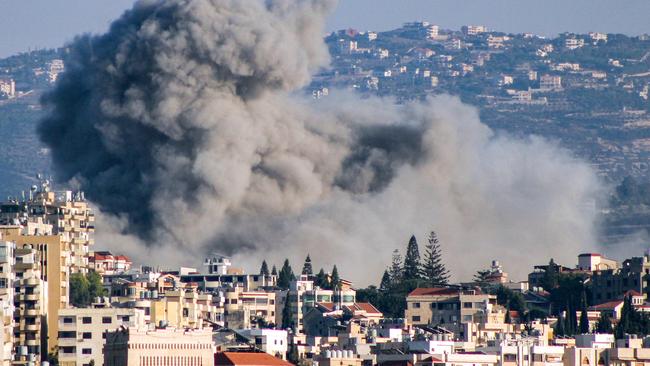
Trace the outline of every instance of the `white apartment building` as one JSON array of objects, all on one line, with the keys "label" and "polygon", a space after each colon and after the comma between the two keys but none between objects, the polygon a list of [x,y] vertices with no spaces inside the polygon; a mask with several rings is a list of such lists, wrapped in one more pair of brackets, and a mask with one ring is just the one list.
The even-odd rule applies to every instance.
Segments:
[{"label": "white apartment building", "polygon": [[555,90],[562,89],[561,76],[548,75],[544,75],[540,77],[540,89],[543,90]]},{"label": "white apartment building", "polygon": [[583,47],[585,43],[584,39],[580,38],[569,38],[565,39],[565,48],[572,50]]},{"label": "white apartment building", "polygon": [[286,330],[270,329],[245,329],[237,332],[238,333],[246,338],[250,339],[257,349],[261,350],[266,353],[286,360],[286,356],[288,348],[288,334]]},{"label": "white apartment building", "polygon": [[4,96],[9,98],[13,98],[15,95],[15,81],[12,79],[0,79],[0,96]]},{"label": "white apartment building", "polygon": [[15,275],[14,270],[15,260],[14,256],[15,244],[11,242],[3,241],[0,234],[0,316],[2,320],[0,324],[0,365],[7,366],[11,364],[13,351],[13,332],[15,324],[14,321],[14,289]]},{"label": "white apartment building", "polygon": [[141,327],[145,325],[143,312],[136,309],[108,308],[76,308],[72,309],[60,309],[59,314],[59,362],[61,366],[85,366],[90,365],[92,361],[96,365],[104,365],[103,347],[105,343],[105,332],[115,330],[121,327]]}]

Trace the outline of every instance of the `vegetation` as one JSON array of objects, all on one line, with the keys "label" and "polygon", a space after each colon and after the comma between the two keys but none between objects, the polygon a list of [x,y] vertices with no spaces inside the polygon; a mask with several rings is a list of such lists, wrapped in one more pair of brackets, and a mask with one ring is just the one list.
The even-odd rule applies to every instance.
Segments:
[{"label": "vegetation", "polygon": [[106,296],[107,292],[103,285],[101,276],[96,271],[91,271],[86,275],[79,273],[75,273],[70,276],[70,300],[72,305],[76,307],[87,307],[95,301],[95,298]]},{"label": "vegetation", "polygon": [[293,271],[291,267],[288,259],[285,259],[283,266],[280,271],[277,282],[277,286],[281,289],[285,290],[289,288],[291,281],[295,280],[296,278]]},{"label": "vegetation", "polygon": [[269,275],[269,271],[267,263],[264,259],[263,261],[260,270],[260,274],[263,275],[267,276]]},{"label": "vegetation", "polygon": [[313,271],[311,261],[309,254],[308,254],[305,260],[302,271],[301,273],[304,275],[312,275],[313,273]]}]

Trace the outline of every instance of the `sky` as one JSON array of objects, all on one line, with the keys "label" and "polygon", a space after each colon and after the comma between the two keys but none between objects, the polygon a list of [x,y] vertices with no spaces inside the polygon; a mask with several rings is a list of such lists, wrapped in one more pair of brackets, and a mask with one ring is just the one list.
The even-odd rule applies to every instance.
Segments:
[{"label": "sky", "polygon": [[[650,32],[650,23],[646,20],[650,11],[650,1],[646,0],[469,0],[340,0],[339,6],[328,22],[329,30],[352,28],[363,30],[386,30],[395,28],[405,21],[425,20],[446,28],[457,29],[464,24],[482,24],[492,29],[508,32],[531,32],[543,35],[552,35],[566,31],[585,33],[591,31],[637,35]],[[132,4],[134,0],[0,0],[0,24],[4,24],[0,39],[0,57],[5,57],[15,53],[37,48],[57,47],[72,39],[77,34],[88,32],[96,33],[105,31],[110,23]]]}]

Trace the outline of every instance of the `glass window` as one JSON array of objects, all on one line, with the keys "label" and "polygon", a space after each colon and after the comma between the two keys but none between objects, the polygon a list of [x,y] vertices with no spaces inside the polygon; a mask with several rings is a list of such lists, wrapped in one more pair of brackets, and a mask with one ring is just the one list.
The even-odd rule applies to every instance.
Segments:
[{"label": "glass window", "polygon": [[82,334],[82,338],[85,339],[92,339],[92,333],[88,332],[85,332]]},{"label": "glass window", "polygon": [[92,322],[92,318],[90,317],[83,317],[82,319],[82,323],[85,324],[91,324]]},{"label": "glass window", "polygon": [[66,324],[70,324],[74,323],[74,318],[72,317],[64,317],[63,319],[63,323]]},{"label": "glass window", "polygon": [[93,354],[92,353],[92,349],[90,348],[83,348],[82,350],[82,354],[87,355]]},{"label": "glass window", "polygon": [[105,324],[111,324],[112,322],[112,317],[108,316],[109,317],[102,317],[102,323]]},{"label": "glass window", "polygon": [[419,317],[421,316],[413,316],[412,319],[413,322],[419,322],[421,318]]},{"label": "glass window", "polygon": [[418,302],[416,302],[412,304],[412,307],[415,308],[420,308],[420,303]]}]

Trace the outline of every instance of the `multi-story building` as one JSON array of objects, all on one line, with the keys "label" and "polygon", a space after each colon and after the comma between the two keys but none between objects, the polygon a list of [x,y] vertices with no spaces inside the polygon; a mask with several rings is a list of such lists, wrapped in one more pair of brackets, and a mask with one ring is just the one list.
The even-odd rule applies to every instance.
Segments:
[{"label": "multi-story building", "polygon": [[61,309],[58,320],[59,326],[59,365],[64,366],[82,366],[91,364],[104,365],[103,347],[105,343],[105,332],[115,330],[121,327],[136,327],[140,328],[145,326],[143,311],[135,309],[125,309],[95,306],[90,308]]},{"label": "multi-story building", "polygon": [[204,263],[208,268],[208,273],[186,273],[180,275],[180,281],[186,283],[198,283],[201,291],[218,292],[225,289],[241,287],[243,291],[254,291],[267,288],[273,288],[276,284],[277,276],[273,275],[253,274],[245,274],[240,270],[232,268],[229,258],[222,256],[216,256],[212,258],[206,258]]},{"label": "multi-story building", "polygon": [[158,298],[151,299],[150,318],[150,322],[154,324],[159,324],[162,322],[176,328],[184,328],[201,329],[210,326],[219,321],[221,311],[217,306],[212,303],[212,294],[208,293],[199,293],[195,285],[188,284],[179,288],[166,291],[160,294]]},{"label": "multi-story building", "polygon": [[111,275],[124,273],[130,270],[132,263],[128,257],[123,255],[114,255],[108,251],[95,251],[89,257],[89,267],[102,275]]},{"label": "multi-story building", "polygon": [[0,96],[8,98],[13,98],[15,95],[15,81],[12,79],[0,79]]},{"label": "multi-story building", "polygon": [[0,328],[0,366],[10,365],[12,360],[13,350],[14,312],[14,290],[15,274],[14,270],[15,260],[14,253],[16,245],[12,242],[3,241],[0,234],[0,315],[1,319]]},{"label": "multi-story building", "polygon": [[104,366],[138,366],[161,365],[181,365],[204,366],[214,364],[215,347],[212,337],[212,329],[188,330],[169,328],[151,330],[142,328],[128,328],[106,333],[106,343],[104,347]]},{"label": "multi-story building", "polygon": [[478,35],[487,32],[487,27],[482,25],[467,25],[461,27],[461,30],[465,35],[472,36]]},{"label": "multi-story building", "polygon": [[224,317],[225,326],[232,329],[241,329],[256,328],[265,325],[277,324],[276,319],[276,292],[254,291],[244,291],[239,287],[228,290],[224,292],[225,297],[224,306]]},{"label": "multi-story building", "polygon": [[491,313],[496,303],[496,295],[484,294],[478,289],[471,289],[467,290],[452,288],[418,288],[408,294],[406,299],[407,305],[405,312],[405,316],[412,325],[441,325],[447,328],[452,328],[460,338],[464,337],[463,325],[469,323],[473,322],[475,317],[487,313]]},{"label": "multi-story building", "polygon": [[25,221],[18,225],[8,225],[0,226],[0,232],[5,240],[15,243],[16,248],[30,247],[38,252],[40,278],[46,285],[49,299],[46,310],[50,322],[47,326],[48,347],[52,351],[57,344],[58,326],[57,318],[59,310],[69,307],[69,295],[70,255],[69,244],[66,233],[54,234],[52,225],[42,223],[42,218],[37,218],[35,222]]},{"label": "multi-story building", "polygon": [[594,272],[595,271],[609,270],[611,269],[613,270],[619,268],[619,265],[617,261],[609,259],[598,253],[583,253],[578,256],[578,270]]},{"label": "multi-story building", "polygon": [[591,278],[592,288],[592,297],[593,303],[597,304],[622,298],[624,294],[630,291],[635,291],[641,294],[646,298],[649,290],[648,284],[650,269],[650,255],[647,254],[642,257],[635,257],[625,260],[620,268],[594,271]]},{"label": "multi-story building", "polygon": [[46,330],[47,324],[46,318],[48,305],[47,282],[43,280],[41,251],[34,248],[28,243],[15,248],[15,288],[14,303],[15,307],[14,318],[14,346],[16,350],[28,350],[20,353],[28,359],[44,360],[47,355],[48,346]]},{"label": "multi-story building", "polygon": [[273,356],[286,360],[286,355],[288,348],[288,334],[286,330],[268,329],[245,329],[237,332],[240,335],[248,339],[258,349]]},{"label": "multi-story building", "polygon": [[561,76],[553,75],[542,75],[540,78],[540,90],[557,90],[562,89],[562,80]]},{"label": "multi-story building", "polygon": [[585,43],[584,39],[580,38],[571,37],[565,39],[565,48],[572,50],[583,47]]}]

